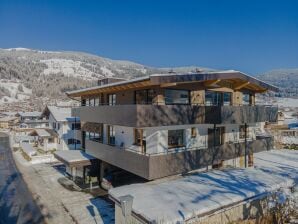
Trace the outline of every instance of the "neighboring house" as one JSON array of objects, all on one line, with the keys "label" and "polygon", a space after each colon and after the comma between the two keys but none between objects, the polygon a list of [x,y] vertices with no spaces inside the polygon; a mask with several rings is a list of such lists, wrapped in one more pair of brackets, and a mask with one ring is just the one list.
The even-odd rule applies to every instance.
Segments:
[{"label": "neighboring house", "polygon": [[245,167],[253,165],[253,152],[272,149],[273,136],[256,136],[261,123],[277,121],[278,108],[273,106],[255,105],[255,95],[269,90],[278,91],[277,87],[268,84],[238,71],[230,70],[229,71],[205,72],[182,74],[169,73],[152,75],[126,81],[117,82],[69,92],[67,94],[70,98],[80,100],[81,107],[72,109],[72,116],[80,118],[82,129],[82,146],[86,152],[100,160],[100,178],[117,168],[127,171],[148,180],[156,179],[197,169],[210,169],[224,166]]},{"label": "neighboring house", "polygon": [[22,128],[45,128],[49,126],[48,120],[44,119],[41,118],[41,114],[43,113],[36,111],[32,112],[20,112],[18,113],[19,119],[19,127]]},{"label": "neighboring house", "polygon": [[57,150],[79,149],[81,148],[80,133],[80,123],[79,118],[72,117],[71,114],[71,108],[63,107],[50,106],[46,106],[46,107],[42,113],[42,117],[46,118],[48,120],[49,124],[49,129],[55,130],[54,131],[58,134]]},{"label": "neighboring house", "polygon": [[15,127],[16,125],[17,127],[18,121],[18,117],[15,117],[7,116],[5,117],[1,117],[0,120],[0,129],[11,129]]},{"label": "neighboring house", "polygon": [[40,148],[45,152],[55,150],[58,148],[58,135],[54,130],[50,129],[36,129],[29,133],[29,136],[34,136],[35,138],[34,146]]}]

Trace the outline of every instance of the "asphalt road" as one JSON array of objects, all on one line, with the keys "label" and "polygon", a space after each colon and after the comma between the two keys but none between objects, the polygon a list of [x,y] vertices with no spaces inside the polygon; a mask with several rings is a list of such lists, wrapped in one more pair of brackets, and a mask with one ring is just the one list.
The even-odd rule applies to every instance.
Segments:
[{"label": "asphalt road", "polygon": [[39,208],[35,203],[33,198],[15,164],[12,153],[9,147],[9,137],[4,133],[0,133],[0,224],[19,224],[44,223],[44,220]]}]

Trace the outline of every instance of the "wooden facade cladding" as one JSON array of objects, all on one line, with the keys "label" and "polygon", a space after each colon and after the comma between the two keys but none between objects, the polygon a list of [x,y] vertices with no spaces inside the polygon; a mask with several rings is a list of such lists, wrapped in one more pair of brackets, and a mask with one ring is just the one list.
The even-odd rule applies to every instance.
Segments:
[{"label": "wooden facade cladding", "polygon": [[189,105],[116,105],[114,106],[82,107],[72,109],[72,116],[80,117],[81,121],[99,123],[140,128],[143,127],[151,127],[177,125],[198,124],[237,124],[263,122],[276,122],[277,120],[278,108],[271,106],[263,106],[259,105],[255,106],[211,106]]}]

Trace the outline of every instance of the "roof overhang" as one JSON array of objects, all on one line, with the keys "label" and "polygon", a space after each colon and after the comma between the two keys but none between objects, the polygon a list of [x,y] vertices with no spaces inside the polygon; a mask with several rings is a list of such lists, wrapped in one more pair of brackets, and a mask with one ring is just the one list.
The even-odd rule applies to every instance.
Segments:
[{"label": "roof overhang", "polygon": [[199,82],[203,83],[206,87],[215,86],[219,86],[225,82],[228,82],[232,89],[236,90],[247,89],[257,93],[260,93],[268,91],[279,91],[278,87],[271,85],[256,78],[248,75],[239,71],[231,70],[225,71],[215,71],[209,72],[189,73],[177,74],[179,73],[159,74],[155,74],[148,76],[127,81],[118,82],[110,84],[88,88],[67,92],[68,97],[72,98],[91,95],[107,92],[116,92],[125,90],[132,89],[144,88],[152,86],[160,86],[164,88],[178,85],[188,83],[194,83]]},{"label": "roof overhang", "polygon": [[90,165],[92,164],[92,160],[93,161],[99,160],[98,159],[80,150],[65,150],[61,151],[58,151],[54,152],[54,155],[56,159],[60,161],[64,164],[71,167],[80,167]]}]

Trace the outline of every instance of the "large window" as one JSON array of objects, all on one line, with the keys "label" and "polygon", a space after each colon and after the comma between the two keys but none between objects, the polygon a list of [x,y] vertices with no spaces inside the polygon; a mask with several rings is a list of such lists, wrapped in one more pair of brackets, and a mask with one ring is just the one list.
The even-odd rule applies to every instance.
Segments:
[{"label": "large window", "polygon": [[224,144],[224,140],[225,128],[223,127],[218,127],[216,128],[208,129],[208,147],[218,146]]},{"label": "large window", "polygon": [[102,135],[101,133],[93,132],[85,132],[85,139],[92,140],[90,141],[102,142]]},{"label": "large window", "polygon": [[171,148],[184,147],[184,130],[182,129],[180,130],[169,130],[168,133],[168,147]]},{"label": "large window", "polygon": [[188,90],[178,90],[166,89],[165,92],[165,103],[168,104],[189,104],[190,102],[190,94]]},{"label": "large window", "polygon": [[135,104],[152,104],[154,96],[155,95],[154,90],[149,89],[149,90],[147,89],[145,90],[139,90],[135,91]]},{"label": "large window", "polygon": [[107,127],[107,131],[108,137],[107,135],[108,139],[108,144],[113,145],[115,145],[115,133],[114,126],[108,125]]},{"label": "large window", "polygon": [[112,106],[110,105],[116,105],[116,94],[108,94],[108,105]]},{"label": "large window", "polygon": [[210,91],[206,91],[205,96],[205,101],[207,106],[218,106],[227,105],[231,105],[232,101],[232,94],[229,92],[222,92]]}]

